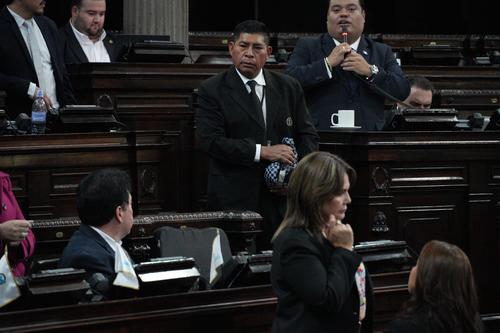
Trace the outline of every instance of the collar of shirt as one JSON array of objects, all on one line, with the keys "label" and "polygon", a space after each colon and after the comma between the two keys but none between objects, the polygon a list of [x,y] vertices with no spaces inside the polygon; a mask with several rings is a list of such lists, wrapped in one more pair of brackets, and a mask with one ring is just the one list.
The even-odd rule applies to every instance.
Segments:
[{"label": "collar of shirt", "polygon": [[[351,49],[353,49],[357,52],[358,47],[359,47],[361,37],[360,37],[352,44],[350,44]],[[336,40],[336,39],[332,37],[333,40],[336,46],[340,45],[342,43]]]},{"label": "collar of shirt", "polygon": [[250,89],[247,84],[248,81],[252,80],[256,81],[257,85],[264,86],[266,85],[265,79],[263,74],[263,70],[261,69],[259,73],[255,78],[251,79],[248,78],[244,76],[236,69],[237,72],[239,76],[243,82],[248,91],[250,91]]},{"label": "collar of shirt", "polygon": [[30,21],[25,19],[16,13],[7,6],[7,8],[10,13],[13,17],[15,19],[16,23],[20,29],[26,21]]},{"label": "collar of shirt", "polygon": [[123,242],[114,240],[113,238],[98,228],[93,226],[89,226],[98,233],[108,244],[113,250],[113,251],[117,252],[117,246],[121,246],[122,243]]},{"label": "collar of shirt", "polygon": [[104,29],[100,36],[98,40],[94,42],[93,40],[92,40],[86,35],[77,30],[72,23],[71,20],[69,22],[72,29],[74,33],[77,40],[82,44],[88,44],[92,45],[99,42],[103,42],[103,41],[106,37],[106,32]]}]

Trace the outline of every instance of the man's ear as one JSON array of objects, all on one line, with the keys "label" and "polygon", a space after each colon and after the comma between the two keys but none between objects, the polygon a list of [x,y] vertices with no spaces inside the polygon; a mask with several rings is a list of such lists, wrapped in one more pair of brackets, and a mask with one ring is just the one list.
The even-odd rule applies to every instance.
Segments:
[{"label": "man's ear", "polygon": [[79,8],[76,6],[72,6],[71,10],[71,14],[72,18],[75,18],[78,14]]},{"label": "man's ear", "polygon": [[115,209],[115,218],[118,223],[122,223],[123,219],[123,209],[120,204]]},{"label": "man's ear", "polygon": [[267,46],[267,55],[268,57],[272,55],[272,46]]}]

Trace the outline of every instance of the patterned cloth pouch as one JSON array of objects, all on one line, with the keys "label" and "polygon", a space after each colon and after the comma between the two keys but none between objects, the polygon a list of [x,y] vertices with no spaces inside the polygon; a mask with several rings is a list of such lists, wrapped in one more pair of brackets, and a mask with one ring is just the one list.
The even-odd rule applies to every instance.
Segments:
[{"label": "patterned cloth pouch", "polygon": [[[296,162],[292,165],[287,165],[277,161],[268,165],[265,170],[264,175],[265,182],[269,189],[273,190],[286,188],[288,184],[289,178],[293,170],[296,166]],[[292,147],[295,158],[296,161],[298,157],[293,138],[286,137],[282,139],[282,143],[288,145]]]}]

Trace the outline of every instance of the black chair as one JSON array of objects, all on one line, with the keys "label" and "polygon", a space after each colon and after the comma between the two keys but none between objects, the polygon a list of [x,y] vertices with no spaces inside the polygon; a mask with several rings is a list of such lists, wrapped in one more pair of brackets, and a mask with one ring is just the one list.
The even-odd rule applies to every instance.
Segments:
[{"label": "black chair", "polygon": [[[233,276],[238,266],[234,259],[233,259],[228,239],[224,231],[217,228],[204,228],[200,229],[194,228],[175,228],[166,226],[155,230],[154,235],[157,242],[157,256],[162,257],[182,256],[194,258],[199,270],[201,278],[205,285],[205,289],[222,288],[226,288]],[[211,280],[211,268],[213,257],[219,255],[222,257],[216,270],[216,275]],[[213,253],[214,242],[218,234],[220,238],[220,253]],[[203,288],[202,284],[199,288]]]}]

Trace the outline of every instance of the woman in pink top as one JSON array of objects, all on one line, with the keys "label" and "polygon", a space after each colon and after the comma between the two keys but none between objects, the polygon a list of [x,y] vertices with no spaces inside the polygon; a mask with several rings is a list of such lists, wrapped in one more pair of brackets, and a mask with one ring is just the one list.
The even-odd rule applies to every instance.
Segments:
[{"label": "woman in pink top", "polygon": [[8,174],[0,172],[0,257],[3,256],[6,243],[9,247],[8,251],[9,261],[12,269],[15,276],[25,276],[27,261],[33,254],[35,245],[35,238],[33,232],[31,231],[32,221],[25,220],[14,195],[12,191],[12,186]]}]

